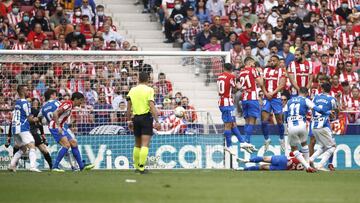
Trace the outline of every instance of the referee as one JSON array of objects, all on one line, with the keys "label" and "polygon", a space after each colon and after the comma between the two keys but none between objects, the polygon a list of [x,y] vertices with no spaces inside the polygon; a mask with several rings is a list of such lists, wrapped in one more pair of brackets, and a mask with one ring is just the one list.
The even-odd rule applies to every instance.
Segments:
[{"label": "referee", "polygon": [[149,146],[151,138],[153,134],[153,119],[156,123],[156,127],[159,126],[158,119],[157,111],[155,107],[154,96],[154,89],[148,86],[149,78],[149,74],[145,72],[140,72],[139,77],[139,84],[135,87],[131,88],[127,96],[128,105],[127,106],[127,119],[129,129],[134,132],[135,140],[135,145],[133,151],[133,156],[134,168],[141,173],[145,173],[145,166],[149,150]]}]

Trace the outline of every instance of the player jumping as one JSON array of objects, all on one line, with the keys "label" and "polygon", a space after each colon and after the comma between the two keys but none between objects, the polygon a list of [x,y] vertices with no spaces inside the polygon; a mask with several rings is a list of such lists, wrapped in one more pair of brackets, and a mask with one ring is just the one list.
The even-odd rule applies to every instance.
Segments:
[{"label": "player jumping", "polygon": [[11,123],[12,129],[12,133],[14,136],[15,143],[15,147],[21,148],[13,156],[10,163],[9,170],[15,172],[17,163],[21,156],[29,150],[30,168],[29,170],[35,172],[42,172],[36,168],[36,155],[35,148],[34,139],[30,132],[30,123],[28,122],[37,123],[39,119],[30,114],[31,110],[31,106],[29,102],[25,98],[27,94],[28,88],[22,84],[17,87],[17,91],[20,99],[16,100],[15,107],[13,112],[12,125]]},{"label": "player jumping", "polygon": [[[304,165],[305,169],[309,172],[315,171],[309,164],[309,148],[307,144],[307,140],[308,134],[306,123],[306,116],[309,109],[312,109],[318,112],[322,112],[322,109],[318,107],[311,101],[307,98],[308,94],[308,89],[302,86],[299,90],[299,96],[293,98],[289,100],[285,108],[285,117],[288,122],[288,137],[290,146],[294,156]],[[298,147],[301,143],[301,152],[298,151]]]},{"label": "player jumping", "polygon": [[264,90],[263,83],[263,79],[259,74],[255,67],[255,60],[250,57],[246,57],[244,61],[245,67],[240,71],[239,76],[239,81],[237,85],[239,89],[242,89],[242,104],[243,114],[246,121],[245,128],[246,139],[244,140],[248,143],[250,143],[250,138],[253,132],[253,128],[256,123],[256,119],[260,116],[260,107],[258,99],[258,95],[256,85],[257,84]]},{"label": "player jumping", "polygon": [[310,158],[310,162],[311,164],[319,155],[324,154],[320,162],[316,168],[323,170],[325,165],[329,159],[334,153],[336,149],[336,143],[332,136],[332,131],[331,131],[329,118],[330,112],[338,111],[337,106],[336,99],[328,94],[331,92],[331,86],[328,82],[321,84],[322,91],[323,93],[315,96],[313,100],[316,105],[322,108],[325,113],[320,113],[313,111],[313,117],[311,122],[311,126],[312,132],[314,136],[321,148],[316,151]]},{"label": "player jumping", "polygon": [[279,58],[276,54],[270,57],[268,62],[269,66],[264,69],[263,75],[265,88],[264,95],[265,97],[263,102],[261,118],[262,120],[262,129],[265,140],[264,146],[265,152],[268,150],[271,140],[269,136],[268,121],[271,113],[274,112],[276,120],[279,131],[281,151],[285,151],[284,131],[282,106],[281,95],[281,91],[284,89],[286,82],[285,70],[278,67],[279,62]]},{"label": "player jumping", "polygon": [[68,151],[71,146],[72,155],[73,154],[78,164],[80,170],[89,170],[95,167],[93,164],[85,165],[82,160],[78,147],[77,142],[69,133],[64,133],[63,128],[68,119],[71,114],[72,107],[81,106],[84,102],[84,95],[78,92],[72,93],[71,100],[63,101],[54,113],[49,125],[49,130],[53,136],[56,142],[62,146],[59,151],[53,167],[53,171],[58,172],[63,172],[65,171],[59,168],[59,164]]},{"label": "player jumping", "polygon": [[247,151],[247,152],[251,153],[256,150],[254,146],[246,142],[245,138],[241,135],[236,123],[236,119],[234,115],[234,106],[232,96],[232,90],[235,86],[235,77],[232,73],[233,65],[227,62],[224,66],[224,72],[218,76],[217,82],[219,98],[219,103],[218,101],[219,108],[222,114],[222,119],[224,123],[224,134],[226,141],[226,147],[231,147],[232,143],[231,139],[232,135],[235,135],[240,143],[240,147]]}]

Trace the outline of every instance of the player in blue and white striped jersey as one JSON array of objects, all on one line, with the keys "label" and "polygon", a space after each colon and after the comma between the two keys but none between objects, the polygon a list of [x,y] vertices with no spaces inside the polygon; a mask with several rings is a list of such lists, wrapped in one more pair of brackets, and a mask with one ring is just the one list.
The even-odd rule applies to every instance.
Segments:
[{"label": "player in blue and white striped jersey", "polygon": [[16,170],[16,166],[21,156],[29,150],[30,171],[37,172],[42,172],[36,168],[36,158],[35,145],[35,141],[33,137],[30,132],[30,122],[35,123],[39,121],[38,118],[31,115],[31,105],[26,99],[26,97],[28,90],[27,86],[20,85],[16,88],[19,96],[19,99],[15,103],[15,107],[13,112],[12,123],[11,122],[12,129],[12,133],[14,136],[15,143],[15,147],[20,148],[13,156],[10,163],[9,170],[15,172]]},{"label": "player in blue and white striped jersey", "polygon": [[330,124],[330,115],[339,110],[338,109],[336,99],[329,94],[331,90],[331,85],[328,83],[322,83],[321,88],[323,93],[319,94],[314,97],[313,102],[318,106],[322,108],[323,112],[321,113],[313,111],[313,117],[311,122],[311,126],[312,132],[317,142],[321,147],[321,148],[316,151],[310,158],[310,162],[312,162],[319,156],[323,153],[323,156],[317,167],[319,169],[324,169],[324,166],[332,155],[333,155],[336,149],[336,143],[334,138],[333,140]]},{"label": "player in blue and white striped jersey", "polygon": [[[285,108],[285,116],[287,120],[288,134],[289,143],[291,147],[291,150],[296,158],[303,164],[308,172],[313,172],[316,170],[310,167],[309,160],[309,148],[307,144],[308,131],[306,124],[306,115],[310,108],[318,112],[322,112],[322,109],[316,106],[311,100],[307,98],[308,94],[308,89],[305,87],[301,87],[299,91],[299,96],[294,97],[289,100]],[[301,145],[301,154],[298,149],[298,145]]]}]

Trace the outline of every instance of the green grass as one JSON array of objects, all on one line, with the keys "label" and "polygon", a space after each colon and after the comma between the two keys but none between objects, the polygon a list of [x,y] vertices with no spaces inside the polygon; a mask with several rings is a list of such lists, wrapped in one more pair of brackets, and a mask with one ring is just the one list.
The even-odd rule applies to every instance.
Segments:
[{"label": "green grass", "polygon": [[[12,173],[4,171],[0,173],[0,202],[9,203],[21,202],[32,203],[49,202],[53,203],[58,202],[64,203],[73,202],[82,203],[105,202],[145,202],[168,203],[177,202],[181,203],[196,202],[213,203],[224,202],[228,203],[237,202],[251,203],[255,202],[268,203],[289,203],[293,202],[300,203],[342,202],[351,203],[360,202],[360,171],[338,171],[331,173],[321,172],[314,174],[308,174],[304,172],[250,172],[223,170],[158,170],[146,175],[136,174],[132,171],[94,171],[77,173],[69,172],[61,174],[47,172],[39,173],[22,172]],[[127,179],[136,180],[136,183],[127,183]]]}]

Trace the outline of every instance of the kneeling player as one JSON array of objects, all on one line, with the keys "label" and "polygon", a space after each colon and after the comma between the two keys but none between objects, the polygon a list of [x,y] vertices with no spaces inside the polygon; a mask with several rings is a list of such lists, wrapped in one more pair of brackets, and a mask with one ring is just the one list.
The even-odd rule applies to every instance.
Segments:
[{"label": "kneeling player", "polygon": [[[296,157],[294,157],[292,153],[290,153],[290,157],[288,157],[284,155],[278,155],[261,157],[261,156],[252,157],[251,159],[247,160],[241,160],[242,162],[247,163],[259,163],[261,162],[265,164],[247,167],[244,168],[245,171],[264,170],[269,170],[273,171],[280,170],[302,170],[306,169],[304,167]],[[307,170],[307,172],[315,172],[315,170],[311,170],[311,171]]]},{"label": "kneeling player", "polygon": [[54,112],[53,117],[49,125],[49,130],[53,136],[56,142],[62,146],[59,151],[55,162],[53,167],[53,171],[59,172],[63,172],[63,170],[59,169],[59,164],[64,156],[66,155],[70,147],[73,154],[79,166],[80,170],[89,170],[95,167],[91,164],[89,165],[85,165],[82,160],[80,153],[78,149],[77,141],[68,133],[64,133],[63,130],[65,124],[68,118],[71,114],[71,110],[72,110],[74,106],[81,106],[84,102],[84,95],[78,92],[72,94],[71,100],[67,100],[61,103],[57,110]]}]

